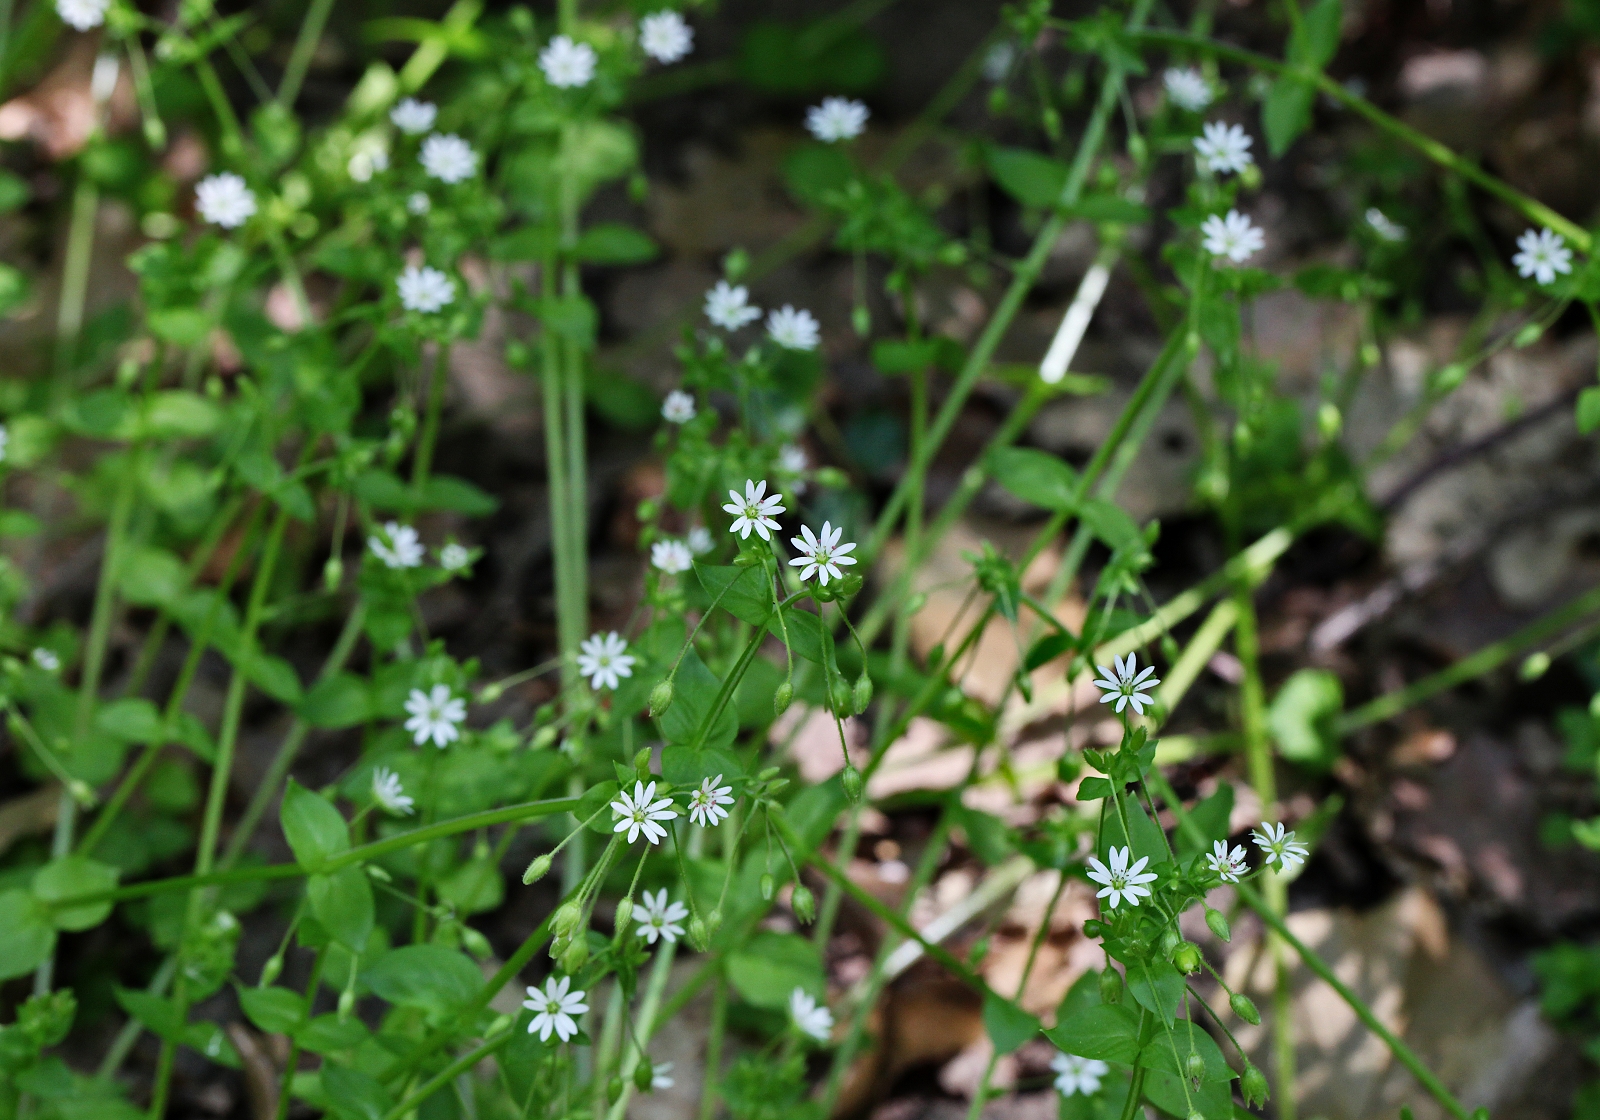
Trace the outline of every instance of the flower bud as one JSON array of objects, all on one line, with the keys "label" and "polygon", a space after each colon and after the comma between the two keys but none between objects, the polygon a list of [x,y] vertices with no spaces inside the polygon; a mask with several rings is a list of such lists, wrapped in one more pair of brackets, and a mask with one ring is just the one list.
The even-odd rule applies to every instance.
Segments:
[{"label": "flower bud", "polygon": [[1231,941],[1231,930],[1227,919],[1220,911],[1207,907],[1205,911],[1205,921],[1211,932],[1222,941],[1227,942]]},{"label": "flower bud", "polygon": [[1197,1109],[1191,1109],[1187,1115],[1187,1120],[1206,1120],[1204,1114]]},{"label": "flower bud", "polygon": [[623,1089],[623,1083],[620,1077],[613,1076],[607,1083],[607,1098],[608,1102],[614,1102],[621,1096]]},{"label": "flower bud", "polygon": [[481,704],[493,703],[502,697],[505,691],[505,686],[499,682],[494,682],[484,686],[478,693],[477,702]]},{"label": "flower bud", "polygon": [[653,1065],[647,1060],[641,1060],[635,1068],[632,1077],[635,1089],[639,1092],[644,1093],[650,1092],[653,1086]]},{"label": "flower bud", "polygon": [[461,932],[463,947],[474,957],[480,960],[485,960],[492,956],[493,951],[489,941],[480,931],[468,926],[463,926]]},{"label": "flower bud", "polygon": [[832,682],[829,692],[830,709],[841,717],[850,715],[852,711],[851,707],[852,699],[850,686],[841,678]]},{"label": "flower bud", "polygon": [[275,981],[282,972],[284,961],[282,955],[278,954],[267,959],[262,968],[259,983],[259,987],[268,987]]},{"label": "flower bud", "polygon": [[708,935],[714,935],[720,927],[723,921],[723,915],[720,907],[712,910],[707,916],[704,923],[705,928]]},{"label": "flower bud", "polygon": [[1252,1025],[1260,1025],[1260,1014],[1253,1002],[1248,997],[1241,993],[1234,993],[1230,998],[1230,1007],[1235,1015],[1242,1020]]},{"label": "flower bud", "polygon": [[324,567],[323,578],[325,588],[330,591],[337,590],[342,581],[343,567],[342,561],[337,555],[329,558]]},{"label": "flower bud", "polygon": [[1181,936],[1176,928],[1169,926],[1163,930],[1160,939],[1160,949],[1163,957],[1170,961],[1182,940]]},{"label": "flower bud", "polygon": [[1185,1062],[1185,1073],[1197,1087],[1206,1074],[1206,1064],[1203,1057],[1197,1053],[1190,1053]]},{"label": "flower bud", "polygon": [[1173,955],[1172,962],[1178,971],[1186,975],[1190,975],[1198,971],[1201,966],[1201,955],[1197,946],[1190,942],[1184,941],[1178,946]]},{"label": "flower bud", "polygon": [[553,933],[558,937],[571,937],[582,918],[582,911],[576,900],[570,900],[562,905],[557,911],[552,922]]},{"label": "flower bud", "polygon": [[614,921],[614,926],[619,934],[625,932],[631,922],[634,906],[632,897],[625,897],[617,904]]},{"label": "flower bud", "polygon": [[674,686],[671,678],[666,678],[656,684],[650,693],[649,702],[649,714],[651,718],[658,718],[667,711],[673,701],[674,695]]},{"label": "flower bud", "polygon": [[710,937],[706,921],[697,913],[691,916],[687,928],[687,933],[690,944],[697,952],[705,952],[709,946]]},{"label": "flower bud", "polygon": [[797,885],[792,893],[791,900],[791,908],[796,918],[803,924],[809,924],[815,920],[816,912],[815,898],[810,889],[803,885]]},{"label": "flower bud", "polygon": [[1247,1062],[1241,1078],[1241,1093],[1248,1107],[1258,1107],[1268,1101],[1270,1092],[1267,1080],[1261,1070],[1253,1064]]},{"label": "flower bud", "polygon": [[778,688],[774,695],[774,708],[775,716],[782,716],[792,702],[794,691],[792,683],[786,679]]},{"label": "flower bud", "polygon": [[582,969],[589,959],[589,949],[586,938],[580,937],[575,937],[563,952],[559,962],[561,969],[569,975],[575,974]]},{"label": "flower bud", "polygon": [[1107,965],[1100,975],[1099,982],[1099,992],[1102,1004],[1120,1004],[1123,997],[1123,981],[1121,976],[1114,967]]},{"label": "flower bud", "polygon": [[553,862],[553,856],[549,853],[545,853],[536,858],[529,864],[522,877],[523,885],[529,885],[543,878],[551,869]]},{"label": "flower bud", "polygon": [[854,683],[852,694],[852,711],[858,715],[864,712],[870,703],[873,695],[873,684],[869,675],[864,670]]},{"label": "flower bud", "polygon": [[1097,939],[1105,936],[1108,931],[1104,923],[1098,919],[1089,919],[1084,922],[1083,931],[1085,937],[1092,939]]},{"label": "flower bud", "polygon": [[769,902],[773,897],[775,888],[775,883],[774,878],[771,873],[763,873],[759,881],[759,887],[762,899]]},{"label": "flower bud", "polygon": [[338,1001],[337,1011],[339,1019],[344,1020],[349,1018],[354,1008],[355,1000],[355,993],[352,987],[342,992]]},{"label": "flower bud", "polygon": [[860,801],[863,790],[863,780],[859,770],[851,763],[847,763],[842,773],[842,786],[848,800],[852,805]]},{"label": "flower bud", "polygon": [[555,726],[544,726],[537,731],[531,741],[531,748],[537,750],[546,749],[556,742],[560,732]]}]

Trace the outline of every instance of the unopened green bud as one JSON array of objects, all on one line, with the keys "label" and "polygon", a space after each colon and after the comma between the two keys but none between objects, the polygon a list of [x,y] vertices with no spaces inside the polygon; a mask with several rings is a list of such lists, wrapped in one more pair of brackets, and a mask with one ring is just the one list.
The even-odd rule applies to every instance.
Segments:
[{"label": "unopened green bud", "polygon": [[1182,940],[1181,936],[1176,928],[1169,926],[1163,930],[1160,940],[1160,949],[1163,956],[1170,961]]},{"label": "unopened green bud", "polygon": [[575,899],[565,903],[558,909],[552,922],[553,933],[558,937],[570,937],[582,919],[582,911]]},{"label": "unopened green bud", "polygon": [[1203,1079],[1206,1073],[1206,1065],[1203,1057],[1197,1053],[1190,1053],[1187,1058],[1185,1064],[1185,1073],[1197,1086]]},{"label": "unopened green bud", "polygon": [[1252,1025],[1260,1025],[1260,1014],[1253,1002],[1248,997],[1241,993],[1234,993],[1230,998],[1230,1007],[1235,1015],[1242,1020]]},{"label": "unopened green bud", "polygon": [[483,933],[471,927],[463,926],[461,932],[463,947],[474,957],[480,960],[485,960],[492,956],[493,951],[490,943]]},{"label": "unopened green bud", "polygon": [[614,925],[619,934],[623,933],[630,925],[634,908],[632,897],[625,897],[618,903],[615,914]]},{"label": "unopened green bud", "polygon": [[270,986],[282,972],[284,962],[282,954],[269,957],[262,968],[259,982],[259,986],[264,987]]},{"label": "unopened green bud", "polygon": [[829,692],[831,710],[840,716],[851,715],[852,694],[849,685],[841,678],[832,682]]},{"label": "unopened green bud", "polygon": [[352,987],[342,992],[338,1001],[337,1011],[339,1019],[344,1020],[349,1018],[354,1008],[355,1002],[355,993]]},{"label": "unopened green bud", "polygon": [[651,718],[658,718],[667,711],[674,699],[674,686],[671,677],[657,683],[651,691],[649,699],[649,714]]},{"label": "unopened green bud", "polygon": [[1197,1109],[1191,1109],[1187,1115],[1186,1120],[1206,1120],[1204,1114]]},{"label": "unopened green bud", "polygon": [[342,581],[343,567],[342,561],[337,555],[329,558],[324,567],[323,574],[324,585],[327,590],[337,590]]},{"label": "unopened green bud", "polygon": [[1247,1106],[1258,1107],[1266,1103],[1270,1095],[1268,1082],[1261,1070],[1253,1064],[1247,1062],[1241,1078],[1241,1091]]},{"label": "unopened green bud", "polygon": [[589,949],[586,938],[580,937],[575,937],[563,952],[559,963],[563,971],[570,975],[574,974],[581,970],[589,958]]},{"label": "unopened green bud", "polygon": [[773,897],[775,889],[775,883],[774,878],[771,873],[763,873],[759,881],[759,888],[763,901],[770,901]]},{"label": "unopened green bud", "polygon": [[852,326],[859,337],[865,338],[871,332],[871,317],[869,309],[863,304],[857,304],[852,311]]},{"label": "unopened green bud", "polygon": [[635,1068],[632,1079],[636,1090],[642,1093],[649,1093],[653,1086],[653,1065],[647,1060],[642,1060]]},{"label": "unopened green bud", "polygon": [[764,782],[769,781],[777,776],[781,771],[781,767],[774,766],[762,769],[758,774],[758,780]]},{"label": "unopened green bud", "polygon": [[537,731],[531,741],[531,748],[537,750],[546,749],[555,743],[559,735],[559,730],[554,726],[544,726]]},{"label": "unopened green bud", "polygon": [[1538,651],[1525,658],[1520,667],[1519,674],[1520,678],[1525,681],[1537,680],[1547,672],[1551,664],[1551,659],[1549,654],[1543,651]]},{"label": "unopened green bud", "polygon": [[621,1095],[623,1091],[623,1082],[621,1078],[614,1076],[607,1082],[607,1098],[609,1102],[615,1102]]},{"label": "unopened green bud", "polygon": [[1123,978],[1114,967],[1107,965],[1100,974],[1099,983],[1099,990],[1101,1002],[1105,1004],[1120,1004],[1123,997]]},{"label": "unopened green bud", "polygon": [[495,1017],[490,1023],[485,1033],[489,1038],[501,1034],[511,1027],[516,1020],[512,1015],[502,1014]]},{"label": "unopened green bud", "polygon": [[782,716],[791,704],[794,693],[793,684],[786,679],[778,688],[774,695],[774,708],[775,716]]},{"label": "unopened green bud", "polygon": [[842,774],[842,785],[847,798],[851,804],[858,803],[862,797],[863,789],[863,779],[859,770],[851,763],[847,762]]},{"label": "unopened green bud", "polygon": [[70,781],[69,789],[74,800],[80,807],[92,807],[96,802],[97,798],[92,786],[80,779],[75,778]]},{"label": "unopened green bud", "polygon": [[549,853],[545,853],[534,859],[528,866],[522,876],[523,885],[529,885],[543,878],[551,869],[553,862],[553,856]]},{"label": "unopened green bud", "polygon": [[720,927],[723,921],[723,915],[720,907],[712,910],[707,916],[704,923],[708,935],[714,935]]},{"label": "unopened green bud", "polygon": [[1222,941],[1227,942],[1231,941],[1231,929],[1225,916],[1220,911],[1207,907],[1205,911],[1205,921],[1211,932]]},{"label": "unopened green bud", "polygon": [[811,890],[803,885],[797,885],[792,893],[791,900],[791,908],[796,918],[803,924],[809,924],[815,920],[816,912],[816,905],[814,896]]},{"label": "unopened green bud", "polygon": [[873,684],[869,675],[864,671],[855,681],[852,691],[852,711],[858,715],[864,712],[870,703],[873,695]]},{"label": "unopened green bud", "polygon": [[1108,931],[1104,923],[1098,919],[1089,919],[1084,922],[1083,931],[1086,938],[1097,939],[1104,937]]},{"label": "unopened green bud", "polygon": [[1173,955],[1172,962],[1178,971],[1186,975],[1190,975],[1198,971],[1201,966],[1201,955],[1197,946],[1190,942],[1185,941],[1178,946]]},{"label": "unopened green bud", "polygon": [[498,681],[484,686],[478,693],[478,702],[484,704],[493,703],[502,697],[506,687]]},{"label": "unopened green bud", "polygon": [[688,938],[692,947],[699,952],[704,952],[709,946],[710,937],[706,921],[697,913],[690,917],[687,929]]}]

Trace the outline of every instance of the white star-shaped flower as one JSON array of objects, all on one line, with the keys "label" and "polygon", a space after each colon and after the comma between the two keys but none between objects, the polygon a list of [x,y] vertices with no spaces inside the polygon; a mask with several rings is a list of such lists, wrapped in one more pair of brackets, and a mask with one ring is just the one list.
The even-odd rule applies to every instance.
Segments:
[{"label": "white star-shaped flower", "polygon": [[1565,245],[1563,237],[1546,228],[1536,231],[1528,229],[1518,239],[1519,252],[1511,258],[1522,278],[1534,277],[1539,285],[1553,284],[1557,274],[1567,274],[1571,272],[1572,251]]},{"label": "white star-shaped flower", "polygon": [[1264,821],[1250,834],[1255,843],[1266,855],[1267,863],[1277,862],[1280,870],[1286,870],[1304,862],[1309,854],[1308,846],[1296,841],[1294,831],[1285,831],[1284,824]]},{"label": "white star-shaped flower", "polygon": [[791,543],[802,555],[789,561],[790,566],[804,566],[799,576],[803,583],[815,574],[823,587],[832,579],[841,579],[843,574],[838,565],[850,566],[857,563],[857,558],[848,555],[856,546],[854,542],[839,544],[843,529],[832,527],[830,522],[825,521],[820,536],[814,535],[808,526],[802,526],[801,537],[791,538]]},{"label": "white star-shaped flower", "polygon": [[258,211],[255,196],[242,177],[231,172],[223,172],[203,178],[195,187],[196,208],[205,221],[229,229],[238,228]]},{"label": "white star-shaped flower", "polygon": [[671,64],[685,57],[691,52],[693,44],[693,31],[677,11],[665,10],[644,17],[639,23],[639,42],[642,49],[648,56],[664,64]]},{"label": "white star-shaped flower", "polygon": [[1095,685],[1106,693],[1099,699],[1101,703],[1116,703],[1115,712],[1119,714],[1130,704],[1137,715],[1143,715],[1145,707],[1154,703],[1153,698],[1144,694],[1145,690],[1160,684],[1160,679],[1150,679],[1155,667],[1150,665],[1136,675],[1137,663],[1136,653],[1129,653],[1126,658],[1114,658],[1115,673],[1103,666],[1096,666],[1103,678],[1094,681]]},{"label": "white star-shaped flower", "polygon": [[1120,901],[1125,898],[1131,906],[1138,906],[1140,897],[1150,897],[1150,890],[1142,884],[1154,881],[1158,877],[1153,873],[1142,872],[1150,857],[1142,857],[1129,867],[1130,847],[1112,847],[1109,852],[1110,867],[1093,856],[1089,858],[1088,878],[1103,887],[1096,894],[1097,898],[1108,898],[1111,909],[1118,908]]},{"label": "white star-shaped flower", "polygon": [[593,78],[597,63],[597,55],[593,48],[586,43],[576,42],[567,35],[558,35],[551,40],[539,56],[539,64],[549,84],[561,88],[575,88],[587,85]]},{"label": "white star-shaped flower", "polygon": [[780,309],[769,312],[766,324],[767,332],[772,341],[787,349],[809,351],[817,348],[820,338],[820,325],[808,310],[796,309],[789,304]]},{"label": "white star-shaped flower", "polygon": [[1166,70],[1163,76],[1163,84],[1169,99],[1181,108],[1191,112],[1199,112],[1208,107],[1213,98],[1213,89],[1199,70],[1193,67],[1173,68]]},{"label": "white star-shaped flower", "polygon": [[470,566],[472,559],[470,550],[459,543],[451,542],[440,549],[438,555],[439,566],[444,570],[453,574],[463,572]]},{"label": "white star-shaped flower", "polygon": [[696,526],[691,528],[687,536],[687,543],[690,551],[696,555],[704,555],[712,550],[714,543],[709,529],[704,526]]},{"label": "white star-shaped flower", "polygon": [[1090,1096],[1098,1092],[1110,1067],[1105,1062],[1064,1053],[1057,1053],[1052,1059],[1050,1065],[1056,1076],[1053,1087],[1063,1096],[1083,1095]]},{"label": "white star-shaped flower", "polygon": [[719,774],[712,778],[704,778],[699,787],[691,793],[689,803],[689,814],[692,822],[705,827],[715,826],[729,815],[723,806],[735,804],[731,786],[722,786],[723,775]]},{"label": "white star-shaped flower", "polygon": [[1205,251],[1216,257],[1225,257],[1235,263],[1242,263],[1266,245],[1264,231],[1252,223],[1251,218],[1230,208],[1225,217],[1209,216],[1201,226],[1202,246]]},{"label": "white star-shaped flower", "polygon": [[425,553],[417,532],[413,527],[390,521],[384,523],[381,532],[370,535],[368,539],[369,550],[387,567],[393,569],[404,569],[416,567],[422,563]]},{"label": "white star-shaped flower", "polygon": [[765,479],[758,483],[747,479],[744,498],[735,490],[729,490],[730,502],[723,506],[724,511],[736,516],[730,527],[730,532],[737,533],[746,540],[753,529],[762,540],[771,540],[769,531],[780,527],[774,516],[785,511],[779,493],[764,497],[767,485]]},{"label": "white star-shaped flower", "polygon": [[110,6],[110,0],[56,0],[56,10],[62,21],[79,31],[86,31],[101,25]]},{"label": "white star-shaped flower", "polygon": [[819,140],[830,143],[855,138],[863,132],[870,112],[862,102],[841,97],[829,97],[824,99],[820,105],[809,108],[806,117],[806,128]]},{"label": "white star-shaped flower", "polygon": [[389,117],[394,126],[404,133],[412,135],[418,135],[428,132],[433,126],[437,116],[437,105],[411,97],[407,97],[392,108]]},{"label": "white star-shaped flower", "polygon": [[693,556],[688,545],[683,541],[672,539],[657,542],[652,545],[651,558],[653,567],[667,574],[677,574],[689,570],[693,563]]},{"label": "white star-shaped flower", "polygon": [[681,425],[693,419],[697,412],[694,397],[684,390],[671,390],[664,400],[661,411],[662,417],[669,422]]},{"label": "white star-shaped flower", "polygon": [[651,1090],[669,1089],[675,1086],[675,1082],[671,1074],[675,1064],[671,1062],[656,1063],[652,1066],[651,1081]]},{"label": "white star-shaped flower", "polygon": [[801,987],[796,987],[791,993],[789,1004],[792,1018],[795,1025],[802,1033],[819,1042],[827,1042],[834,1024],[832,1013],[827,1007],[818,1005],[817,1001]]},{"label": "white star-shaped flower", "polygon": [[1234,846],[1230,852],[1228,843],[1224,840],[1214,842],[1212,852],[1206,856],[1208,866],[1223,882],[1237,883],[1247,870],[1245,849],[1241,846]]},{"label": "white star-shaped flower", "polygon": [[548,977],[543,991],[531,986],[526,989],[528,997],[522,1006],[536,1013],[528,1026],[529,1034],[538,1033],[542,1041],[547,1041],[553,1032],[564,1044],[579,1032],[575,1017],[590,1010],[584,1000],[586,992],[582,990],[570,991],[570,977]]},{"label": "white star-shaped flower", "polygon": [[1201,164],[1205,169],[1220,174],[1241,173],[1254,162],[1250,152],[1253,141],[1240,125],[1216,121],[1205,124],[1202,137],[1195,139],[1193,143]]},{"label": "white star-shaped flower", "polygon": [[31,653],[31,658],[35,665],[46,672],[55,672],[59,669],[61,664],[59,656],[53,651],[44,647],[36,647]]},{"label": "white star-shaped flower", "polygon": [[641,830],[649,844],[658,844],[666,835],[666,830],[657,822],[675,819],[678,815],[670,798],[655,799],[657,784],[653,781],[647,785],[638,781],[632,794],[622,790],[617,800],[610,803],[610,807],[620,816],[614,827],[614,833],[628,832],[628,844],[635,843]]},{"label": "white star-shaped flower", "polygon": [[404,706],[410,717],[403,727],[413,734],[414,743],[419,746],[431,741],[439,749],[460,738],[459,726],[466,718],[465,702],[454,696],[450,687],[444,684],[435,684],[428,693],[414,687],[410,692]]},{"label": "white star-shaped flower", "polygon": [[748,290],[744,285],[732,286],[725,280],[719,280],[715,286],[705,294],[704,313],[714,325],[730,331],[736,331],[761,317],[761,309],[750,304]]},{"label": "white star-shaped flower", "polygon": [[406,310],[424,313],[434,313],[453,302],[455,295],[455,284],[443,271],[430,267],[407,266],[397,279],[396,283],[402,305]]},{"label": "white star-shaped flower", "polygon": [[428,176],[450,184],[458,183],[475,175],[478,163],[478,156],[469,143],[458,135],[452,133],[429,135],[423,143],[419,156],[420,162]]},{"label": "white star-shaped flower", "polygon": [[1378,208],[1373,207],[1366,210],[1364,217],[1368,225],[1377,235],[1382,240],[1393,243],[1404,241],[1407,235],[1407,231],[1405,227],[1393,221]]},{"label": "white star-shaped flower", "polygon": [[808,455],[802,447],[794,444],[785,444],[780,449],[778,457],[778,464],[780,469],[791,474],[798,474],[807,470],[810,464]]},{"label": "white star-shaped flower", "polygon": [[396,772],[384,767],[374,768],[372,776],[372,792],[374,800],[387,812],[393,815],[409,815],[413,813],[413,798],[405,794],[402,784]]},{"label": "white star-shaped flower", "polygon": [[619,685],[620,678],[631,677],[636,658],[627,653],[627,643],[615,630],[603,635],[596,633],[582,642],[576,660],[580,675],[590,679],[592,689],[598,691],[603,687],[615,690]]},{"label": "white star-shaped flower", "polygon": [[407,199],[406,208],[413,216],[424,216],[431,210],[431,198],[424,192],[419,190],[410,194]]},{"label": "white star-shaped flower", "polygon": [[679,923],[688,917],[689,911],[681,901],[668,902],[667,890],[663,888],[653,895],[648,891],[642,892],[642,900],[634,915],[638,924],[637,933],[653,945],[660,939],[664,939],[668,944],[672,944],[686,932]]}]

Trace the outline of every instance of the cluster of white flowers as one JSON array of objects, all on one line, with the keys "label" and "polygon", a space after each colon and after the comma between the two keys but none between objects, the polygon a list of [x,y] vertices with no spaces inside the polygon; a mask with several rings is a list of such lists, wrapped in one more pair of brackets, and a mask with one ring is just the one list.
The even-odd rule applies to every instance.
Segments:
[{"label": "cluster of white flowers", "polygon": [[1211,86],[1199,70],[1193,67],[1170,68],[1163,74],[1163,84],[1168,98],[1182,109],[1192,112],[1201,112],[1209,106],[1213,99],[1214,94]]},{"label": "cluster of white flowers", "polygon": [[593,690],[598,691],[603,687],[615,690],[619,685],[621,678],[631,677],[636,658],[627,653],[628,643],[614,630],[604,635],[596,633],[582,642],[576,660],[580,675],[589,679]]},{"label": "cluster of white flowers", "polygon": [[640,47],[650,57],[663,64],[669,64],[679,61],[691,52],[693,45],[693,31],[677,11],[665,10],[644,17],[640,22],[638,31]]},{"label": "cluster of white flowers", "polygon": [[1213,256],[1226,258],[1234,263],[1241,263],[1265,247],[1265,235],[1262,229],[1254,225],[1249,217],[1231,208],[1225,216],[1210,215],[1202,224],[1201,228],[1203,249]]},{"label": "cluster of white flowers", "polygon": [[869,110],[862,102],[841,97],[827,97],[820,104],[809,109],[806,118],[806,127],[816,139],[828,143],[852,139],[858,136],[864,131],[869,115]]},{"label": "cluster of white flowers", "polygon": [[1150,891],[1144,884],[1154,881],[1158,875],[1144,871],[1150,857],[1141,857],[1129,867],[1131,848],[1126,847],[1111,847],[1108,854],[1109,866],[1095,857],[1090,857],[1088,877],[1103,888],[1096,893],[1097,898],[1109,898],[1109,906],[1115,910],[1125,898],[1131,906],[1138,906],[1141,897],[1149,897]]},{"label": "cluster of white flowers", "polygon": [[428,314],[435,313],[453,302],[455,297],[455,284],[443,271],[427,266],[407,266],[397,279],[396,284],[402,305],[406,310]]},{"label": "cluster of white flowers", "polygon": [[1101,704],[1116,702],[1115,712],[1121,714],[1128,705],[1132,707],[1136,715],[1143,715],[1145,707],[1154,704],[1153,697],[1145,695],[1145,691],[1161,683],[1159,679],[1152,678],[1154,665],[1138,671],[1136,654],[1130,652],[1125,659],[1120,657],[1114,658],[1115,672],[1103,666],[1096,666],[1103,678],[1094,680],[1094,685],[1105,692],[1100,699]]},{"label": "cluster of white flowers", "polygon": [[535,1012],[528,1029],[530,1034],[537,1033],[542,1041],[548,1041],[552,1033],[556,1034],[561,1042],[565,1043],[577,1034],[579,1029],[575,1017],[589,1011],[588,1005],[584,1001],[586,994],[584,990],[570,990],[571,978],[550,976],[547,980],[543,990],[531,986],[526,989],[528,998],[523,1002],[523,1007]]},{"label": "cluster of white flowers", "polygon": [[598,59],[597,54],[589,44],[575,41],[567,35],[558,35],[551,39],[539,56],[539,65],[548,83],[559,88],[579,88],[587,85],[593,79]]},{"label": "cluster of white flowers", "polygon": [[459,726],[466,718],[465,702],[455,696],[448,685],[436,684],[427,692],[417,688],[411,690],[405,703],[405,710],[411,715],[404,725],[404,729],[412,733],[414,743],[419,746],[431,741],[439,749],[460,738]]},{"label": "cluster of white flowers", "polygon": [[196,208],[204,220],[227,229],[234,229],[244,224],[258,210],[255,195],[241,176],[229,171],[206,176],[195,187]]},{"label": "cluster of white flowers", "polygon": [[1204,126],[1203,135],[1193,141],[1201,166],[1205,169],[1220,174],[1241,173],[1254,163],[1250,151],[1253,141],[1240,125],[1228,125],[1223,122],[1209,122]]},{"label": "cluster of white flowers", "polygon": [[1539,285],[1552,284],[1558,274],[1569,274],[1572,270],[1572,253],[1561,236],[1546,227],[1538,231],[1529,228],[1517,240],[1519,251],[1513,256],[1512,261],[1521,277],[1535,279]]},{"label": "cluster of white flowers", "polygon": [[368,536],[368,546],[373,555],[388,568],[397,570],[413,568],[421,564],[425,555],[425,550],[415,529],[411,526],[389,521],[384,523],[380,532],[376,532]]}]

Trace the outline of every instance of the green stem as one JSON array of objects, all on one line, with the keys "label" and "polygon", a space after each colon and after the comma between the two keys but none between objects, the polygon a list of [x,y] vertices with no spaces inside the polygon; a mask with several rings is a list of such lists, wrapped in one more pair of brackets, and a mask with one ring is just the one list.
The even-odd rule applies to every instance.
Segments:
[{"label": "green stem", "polygon": [[292,108],[297,98],[333,5],[333,0],[312,0],[304,18],[278,90],[276,98],[277,104],[284,109]]},{"label": "green stem", "polygon": [[414,459],[412,487],[419,504],[429,476],[438,433],[449,364],[449,345],[441,341],[431,377],[423,427]]},{"label": "green stem", "polygon": [[383,1120],[397,1120],[409,1113],[415,1112],[421,1104],[441,1089],[449,1085],[458,1075],[471,1069],[480,1062],[498,1051],[515,1037],[515,1033],[510,1027],[455,1060],[413,1092],[386,1114]]},{"label": "green stem", "polygon": [[699,1120],[714,1120],[717,1110],[723,1041],[726,1029],[728,999],[726,979],[719,972],[713,994],[713,1002],[706,1051],[699,1116]]},{"label": "green stem", "polygon": [[[645,1060],[645,1049],[651,1040],[655,1017],[669,979],[677,947],[675,943],[667,943],[656,954],[644,997],[635,1018],[634,1030],[636,1045],[627,1051],[619,1071],[623,1088],[618,1100],[612,1104],[606,1120],[623,1120],[634,1089],[632,1077],[641,1060]],[[708,1065],[707,1078],[711,1074]]]},{"label": "green stem", "polygon": [[70,391],[68,380],[71,374],[85,313],[88,283],[91,270],[96,216],[98,208],[98,188],[81,168],[75,189],[63,267],[61,296],[58,307],[54,389],[58,404],[64,404]]}]

